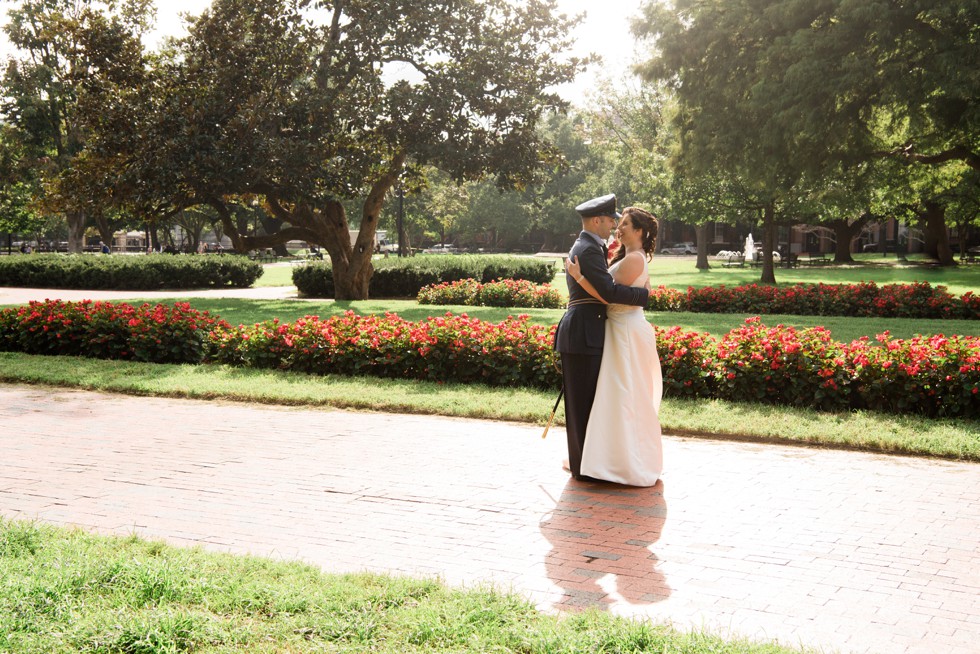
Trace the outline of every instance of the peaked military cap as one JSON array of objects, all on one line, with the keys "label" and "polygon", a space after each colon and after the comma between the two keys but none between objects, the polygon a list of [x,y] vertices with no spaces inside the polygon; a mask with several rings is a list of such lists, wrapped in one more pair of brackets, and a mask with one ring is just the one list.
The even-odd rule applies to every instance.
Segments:
[{"label": "peaked military cap", "polygon": [[589,218],[599,216],[610,216],[616,218],[621,218],[621,214],[617,212],[616,204],[617,203],[615,194],[610,194],[594,198],[575,207],[575,211],[583,218]]}]

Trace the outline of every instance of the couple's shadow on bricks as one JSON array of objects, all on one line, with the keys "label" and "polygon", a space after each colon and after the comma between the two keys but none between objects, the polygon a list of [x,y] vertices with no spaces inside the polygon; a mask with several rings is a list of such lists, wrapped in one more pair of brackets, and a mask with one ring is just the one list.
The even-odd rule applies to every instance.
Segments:
[{"label": "couple's shadow on bricks", "polygon": [[623,600],[633,605],[654,603],[666,599],[670,593],[670,588],[658,567],[659,561],[652,547],[660,538],[667,515],[663,480],[650,488],[639,488],[600,483],[585,483],[570,480],[566,485],[553,511],[542,519],[539,527],[552,546],[545,560],[546,571],[549,579],[564,591],[563,596],[554,606],[559,609],[594,607],[604,608]]}]

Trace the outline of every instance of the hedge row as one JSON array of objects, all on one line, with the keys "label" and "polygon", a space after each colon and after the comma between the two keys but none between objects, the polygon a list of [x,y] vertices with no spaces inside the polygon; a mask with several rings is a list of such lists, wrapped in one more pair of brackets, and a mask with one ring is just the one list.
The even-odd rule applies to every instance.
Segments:
[{"label": "hedge row", "polygon": [[[133,307],[108,303],[66,303],[53,301],[0,311],[0,349],[46,354],[66,354],[151,361],[212,361],[238,366],[292,370],[318,374],[365,375],[557,390],[560,380],[552,344],[554,328],[531,324],[527,315],[492,323],[452,314],[411,323],[395,315],[358,316],[351,312],[325,320],[310,316],[287,325],[276,320],[235,328],[225,322],[191,310],[186,304]],[[824,327],[799,330],[781,325],[768,327],[755,317],[718,340],[709,335],[655,327],[666,395],[770,403],[838,411],[859,408],[930,416],[980,418],[980,337],[919,336],[905,340],[892,339],[887,333],[846,344],[835,342]]]},{"label": "hedge row", "polygon": [[[556,272],[554,261],[519,257],[492,255],[424,255],[408,258],[392,257],[373,261],[374,272],[370,282],[369,293],[371,297],[415,297],[424,286],[467,279],[472,279],[484,283],[500,279],[525,280],[540,284],[552,281]],[[331,264],[327,261],[310,263],[294,268],[292,279],[300,294],[309,297],[334,298],[334,288]]]},{"label": "hedge row", "polygon": [[419,304],[505,307],[524,308],[563,308],[566,304],[565,297],[549,284],[537,285],[529,281],[505,279],[486,283],[480,283],[472,279],[456,281],[427,286],[420,290],[416,298]]},{"label": "hedge row", "polygon": [[705,313],[749,313],[863,317],[895,317],[937,319],[980,319],[980,295],[969,292],[957,297],[949,293],[944,286],[932,286],[926,282],[877,286],[873,281],[855,284],[798,284],[791,286],[777,287],[755,284],[733,287],[722,286],[697,288],[689,287],[686,292],[660,286],[652,291],[649,309],[663,311],[681,311]]},{"label": "hedge row", "polygon": [[135,256],[119,255],[106,256],[102,255],[35,254],[30,256],[16,256],[0,257],[0,285],[16,287],[81,289],[93,290],[102,289],[136,290],[179,289],[228,286],[245,288],[250,286],[264,273],[261,264],[241,256],[229,255],[212,255],[204,256],[151,254]]}]

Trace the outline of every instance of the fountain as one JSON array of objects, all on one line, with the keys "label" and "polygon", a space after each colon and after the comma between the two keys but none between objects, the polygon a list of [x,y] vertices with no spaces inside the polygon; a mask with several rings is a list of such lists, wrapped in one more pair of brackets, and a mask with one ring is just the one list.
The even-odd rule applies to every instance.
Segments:
[{"label": "fountain", "polygon": [[754,240],[750,232],[745,241],[744,257],[745,261],[753,261],[755,258],[755,249]]}]

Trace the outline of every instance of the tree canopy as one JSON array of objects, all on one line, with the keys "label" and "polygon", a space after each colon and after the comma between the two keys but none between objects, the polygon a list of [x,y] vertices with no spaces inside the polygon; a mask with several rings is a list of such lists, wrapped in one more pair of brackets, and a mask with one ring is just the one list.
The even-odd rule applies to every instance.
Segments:
[{"label": "tree canopy", "polygon": [[[188,36],[173,43],[141,83],[128,87],[106,86],[102,110],[88,115],[96,141],[86,152],[86,165],[79,168],[78,185],[109,184],[113,202],[130,205],[147,217],[162,217],[198,203],[213,206],[238,250],[267,247],[293,239],[322,244],[330,253],[338,298],[366,298],[373,238],[386,196],[400,177],[418,175],[425,165],[437,166],[459,182],[492,174],[501,187],[518,187],[555,152],[539,137],[538,120],[546,110],[565,104],[551,89],[573,77],[581,62],[562,57],[572,19],[556,14],[554,0],[431,0],[394,3],[383,0],[354,0],[310,3],[304,0],[217,0],[190,24]],[[284,227],[276,233],[258,236],[239,233],[229,206],[244,198],[258,200]],[[357,243],[351,246],[344,200],[362,196]],[[308,4],[327,17],[323,25],[307,20]]]},{"label": "tree canopy", "polygon": [[[857,174],[857,167],[879,159],[894,159],[915,165],[976,167],[980,150],[980,114],[975,99],[980,96],[980,0],[765,0],[678,0],[671,6],[648,0],[634,26],[637,34],[651,40],[654,50],[639,70],[645,78],[670,84],[678,98],[676,168],[688,175],[721,175],[733,178],[774,217],[778,204],[791,206],[843,174]],[[931,175],[934,187],[920,186],[923,201],[938,196],[957,183],[960,172],[946,168]],[[768,260],[762,281],[774,281],[768,273]]]}]

